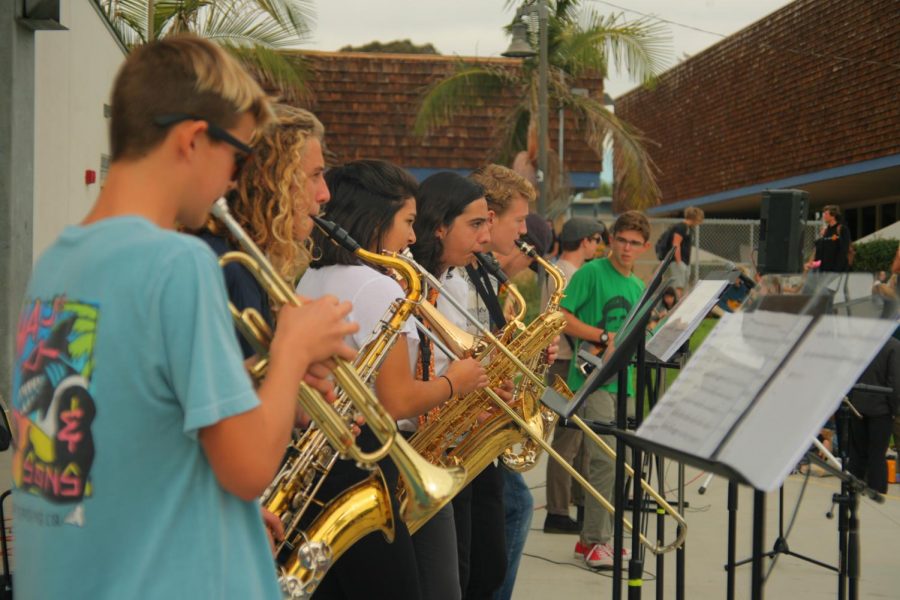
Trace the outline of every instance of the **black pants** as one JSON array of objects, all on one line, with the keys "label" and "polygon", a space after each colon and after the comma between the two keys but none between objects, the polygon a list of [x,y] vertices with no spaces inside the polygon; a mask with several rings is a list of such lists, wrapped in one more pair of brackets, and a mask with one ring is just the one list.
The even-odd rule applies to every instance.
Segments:
[{"label": "black pants", "polygon": [[[380,531],[366,535],[354,544],[333,564],[314,594],[314,599],[361,599],[388,598],[400,600],[419,600],[421,596],[414,550],[409,532],[399,515],[395,493],[399,474],[390,458],[379,462],[390,492],[394,518],[395,534],[393,543],[388,543]],[[320,490],[318,498],[333,498],[354,484],[366,478],[370,474],[356,467],[353,461],[341,460],[336,465]],[[366,451],[372,451],[378,443],[368,427],[364,427],[357,441]]]},{"label": "black pants", "polygon": [[881,416],[865,416],[861,419],[855,416],[850,417],[849,471],[864,482],[871,488],[882,493],[887,493],[887,469],[885,456],[888,448],[893,422],[891,414]]},{"label": "black pants", "polygon": [[491,464],[454,498],[453,505],[457,537],[461,587],[464,600],[490,599],[504,581],[507,563],[505,536],[505,513],[503,503],[503,480],[499,468]]}]

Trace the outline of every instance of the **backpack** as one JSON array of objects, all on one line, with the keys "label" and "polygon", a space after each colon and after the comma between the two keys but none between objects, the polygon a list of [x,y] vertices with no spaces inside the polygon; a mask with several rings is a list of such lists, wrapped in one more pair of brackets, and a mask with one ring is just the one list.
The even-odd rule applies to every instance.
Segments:
[{"label": "backpack", "polygon": [[671,247],[674,229],[674,225],[668,228],[660,237],[655,244],[655,252],[658,259],[661,260],[664,258]]}]

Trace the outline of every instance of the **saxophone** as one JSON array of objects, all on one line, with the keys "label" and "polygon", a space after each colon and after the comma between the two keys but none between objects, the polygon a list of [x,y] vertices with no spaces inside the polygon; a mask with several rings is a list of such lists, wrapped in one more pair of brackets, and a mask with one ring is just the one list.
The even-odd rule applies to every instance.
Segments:
[{"label": "saxophone", "polygon": [[[311,504],[320,504],[314,497],[337,460],[337,454],[329,451],[327,438],[318,430],[309,430],[294,445],[295,452],[274,482],[264,498],[266,508],[281,517],[285,527],[285,541],[279,549],[282,587],[298,598],[307,598],[324,576],[324,569],[317,569],[309,557],[328,556],[335,561],[354,543],[369,533],[380,530],[389,542],[393,541],[394,525],[390,494],[382,474],[377,472],[346,490],[327,504],[308,527],[300,529],[303,516]],[[371,382],[405,322],[422,299],[422,287],[417,273],[403,260],[365,251],[342,229],[330,221],[313,216],[317,225],[335,242],[343,246],[365,262],[391,269],[400,277],[406,291],[404,298],[393,303],[382,320],[381,325],[361,350],[353,364],[364,380]],[[399,470],[403,484],[412,491],[406,498],[400,510],[406,519],[417,519],[440,509],[461,489],[465,470],[456,467],[445,469],[431,465],[416,454],[401,436],[392,441],[390,456]],[[342,391],[334,407],[348,421],[355,413],[355,406]]]},{"label": "saxophone", "polygon": [[[559,415],[539,402],[544,389],[527,377],[521,383],[518,391],[522,406],[521,412],[525,420],[532,424],[536,431],[542,431],[544,441],[548,442]],[[544,311],[538,318],[542,319],[559,312],[559,304],[563,297],[567,279],[558,268],[541,257],[533,247],[521,241],[517,241],[517,246],[521,252],[536,260],[554,282],[554,290]],[[536,464],[542,449],[531,437],[524,436],[518,445],[518,452],[511,447],[503,452],[501,458],[505,466],[516,472],[523,472],[533,468]],[[536,375],[545,380],[550,364],[545,354],[541,354],[528,365]],[[563,379],[557,375],[550,384],[556,391],[565,397],[571,397],[572,393]],[[565,319],[561,325],[565,329]],[[563,333],[561,328],[556,335]]]},{"label": "saxophone", "polygon": [[[519,423],[512,420],[503,412],[496,409],[496,394],[490,389],[513,377],[520,367],[505,354],[496,350],[501,344],[521,362],[527,363],[542,355],[546,348],[565,326],[565,317],[557,311],[544,313],[521,331],[521,324],[515,319],[508,322],[492,345],[465,335],[447,321],[429,304],[422,303],[418,312],[429,324],[444,344],[450,346],[456,356],[470,355],[484,363],[490,386],[447,403],[441,409],[436,418],[430,419],[409,439],[414,449],[436,465],[465,465],[468,483],[510,446],[520,441],[523,434]],[[425,523],[428,518],[407,522],[410,531],[414,532]],[[529,420],[529,427],[540,427],[543,436],[542,419]],[[400,495],[406,492],[401,485]],[[508,343],[500,342],[510,339]]]},{"label": "saxophone", "polygon": [[[437,468],[416,456],[366,384],[372,377],[421,295],[418,275],[403,261],[364,251],[341,230],[327,221],[317,219],[317,223],[331,236],[364,260],[393,268],[402,273],[407,281],[407,296],[392,306],[378,331],[359,354],[352,365],[336,358],[335,379],[341,388],[336,407],[329,406],[315,390],[303,383],[299,399],[317,424],[289,447],[286,462],[261,498],[262,505],[279,517],[285,526],[285,542],[279,545],[280,582],[285,596],[293,599],[308,598],[333,562],[356,541],[368,533],[380,530],[390,542],[393,538],[394,524],[390,493],[380,471],[356,484],[328,503],[307,529],[301,530],[299,526],[305,512],[313,503],[322,506],[314,496],[339,457],[349,457],[365,468],[377,469],[377,461],[389,455],[397,466],[403,481],[413,492],[402,510],[413,518],[437,505],[442,507],[460,488],[464,470]],[[296,296],[230,214],[225,200],[221,199],[213,206],[213,213],[238,239],[247,253],[228,252],[219,263],[238,262],[250,270],[275,300],[281,303],[299,303]],[[262,357],[266,354],[272,333],[255,311],[240,313],[231,305],[231,310],[237,326]],[[357,411],[363,414],[382,446],[374,452],[364,453],[356,444],[347,421]],[[251,375],[258,379],[264,376],[267,364],[263,358],[251,368]]]}]

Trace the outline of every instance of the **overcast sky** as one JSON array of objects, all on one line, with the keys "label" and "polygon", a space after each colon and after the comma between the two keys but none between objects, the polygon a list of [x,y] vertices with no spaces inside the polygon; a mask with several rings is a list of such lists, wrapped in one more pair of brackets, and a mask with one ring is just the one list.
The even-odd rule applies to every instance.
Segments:
[{"label": "overcast sky", "polygon": [[[432,43],[444,55],[497,57],[508,47],[509,39],[501,29],[513,18],[514,9],[505,10],[505,0],[323,0],[316,3],[317,21],[312,42],[304,48],[318,50],[336,50],[348,44],[359,45],[375,40],[383,42],[407,38],[418,44]],[[783,0],[610,0],[614,5],[713,32],[730,35],[789,3]],[[672,43],[670,65],[683,60],[685,54],[693,55],[721,40],[718,36],[667,23]],[[622,76],[613,76],[607,82],[606,91],[614,98],[634,87],[635,83]],[[632,20],[641,16],[597,0],[583,0],[583,5],[605,13],[623,13]]]}]

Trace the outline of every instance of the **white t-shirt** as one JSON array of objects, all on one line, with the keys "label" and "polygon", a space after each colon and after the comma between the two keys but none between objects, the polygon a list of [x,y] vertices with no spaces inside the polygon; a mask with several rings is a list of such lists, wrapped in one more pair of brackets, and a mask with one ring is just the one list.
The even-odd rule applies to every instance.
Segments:
[{"label": "white t-shirt", "polygon": [[[297,287],[297,293],[304,296],[316,298],[324,295],[332,295],[343,301],[351,301],[352,307],[348,320],[359,324],[359,330],[345,339],[346,343],[357,350],[361,349],[372,336],[374,331],[380,331],[382,319],[386,316],[394,301],[405,296],[401,286],[390,277],[370,267],[361,265],[333,265],[315,269],[310,268],[306,270]],[[406,337],[411,372],[415,374],[419,337],[413,319],[409,318],[404,324],[400,334]],[[402,429],[410,430],[408,422],[400,421]]]},{"label": "white t-shirt", "polygon": [[[478,294],[474,286],[469,280],[467,273],[464,268],[450,268],[441,277],[441,283],[446,293],[450,294],[471,314],[477,317],[480,323],[490,328],[490,319],[487,307]],[[453,324],[461,329],[479,337],[482,335],[476,326],[465,317],[448,301],[439,294],[437,302],[437,309]],[[440,375],[448,368],[449,360],[441,351],[435,350],[435,374]],[[491,281],[496,291],[496,283],[492,277]]]}]

